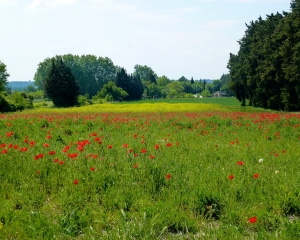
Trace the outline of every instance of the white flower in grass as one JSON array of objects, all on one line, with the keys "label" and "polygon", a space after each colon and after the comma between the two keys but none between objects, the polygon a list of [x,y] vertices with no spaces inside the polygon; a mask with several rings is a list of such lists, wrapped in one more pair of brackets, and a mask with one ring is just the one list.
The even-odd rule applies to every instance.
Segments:
[{"label": "white flower in grass", "polygon": [[275,174],[278,174],[280,172],[277,170],[276,169]]},{"label": "white flower in grass", "polygon": [[263,161],[262,157],[261,159],[258,160],[260,164],[261,163],[263,162]]}]

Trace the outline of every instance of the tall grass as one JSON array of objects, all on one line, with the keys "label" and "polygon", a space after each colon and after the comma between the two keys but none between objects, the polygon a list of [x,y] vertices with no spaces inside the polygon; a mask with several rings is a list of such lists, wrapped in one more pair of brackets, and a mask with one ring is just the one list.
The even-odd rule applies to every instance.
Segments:
[{"label": "tall grass", "polygon": [[48,113],[38,110],[15,114],[0,115],[0,207],[0,239],[178,239],[182,238],[209,239],[296,239],[300,237],[300,199],[298,170],[300,162],[299,143],[299,114],[269,113],[251,113],[210,111],[203,105],[198,106],[204,112],[195,112],[193,108],[182,109],[175,105],[180,111],[169,113],[159,109],[140,112],[128,113],[119,108],[122,104],[107,104],[117,112],[93,112],[88,110],[80,112],[75,109],[64,109],[61,113],[48,109]]}]

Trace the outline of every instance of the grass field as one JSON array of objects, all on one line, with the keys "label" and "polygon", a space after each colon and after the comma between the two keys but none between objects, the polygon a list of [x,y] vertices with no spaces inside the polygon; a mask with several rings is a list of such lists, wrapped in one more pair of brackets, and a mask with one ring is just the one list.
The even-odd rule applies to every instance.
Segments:
[{"label": "grass field", "polygon": [[172,100],[148,100],[130,103],[96,104],[85,107],[61,109],[49,107],[16,113],[0,115],[0,239],[272,239],[300,239],[300,234],[300,179],[298,175],[300,166],[300,114],[267,111],[250,107],[241,108],[235,99],[194,99]]}]

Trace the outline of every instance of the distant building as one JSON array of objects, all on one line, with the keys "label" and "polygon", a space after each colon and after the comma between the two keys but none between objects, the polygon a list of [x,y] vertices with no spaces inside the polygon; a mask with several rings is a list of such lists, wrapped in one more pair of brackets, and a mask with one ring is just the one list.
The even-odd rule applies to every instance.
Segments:
[{"label": "distant building", "polygon": [[226,92],[218,91],[214,93],[214,97],[216,98],[217,97],[226,97],[227,96]]}]

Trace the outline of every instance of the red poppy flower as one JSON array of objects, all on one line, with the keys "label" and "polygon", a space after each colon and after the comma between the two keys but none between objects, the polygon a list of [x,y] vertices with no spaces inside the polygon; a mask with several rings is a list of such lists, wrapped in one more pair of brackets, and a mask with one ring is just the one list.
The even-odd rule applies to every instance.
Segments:
[{"label": "red poppy flower", "polygon": [[14,145],[13,147],[14,149],[18,149],[20,147],[18,145]]},{"label": "red poppy flower", "polygon": [[111,144],[109,146],[108,144],[108,149],[112,149],[113,148]]},{"label": "red poppy flower", "polygon": [[75,179],[73,183],[75,184],[73,185],[77,185],[79,181],[76,179]]},{"label": "red poppy flower", "polygon": [[46,139],[51,139],[53,137],[51,136],[46,136]]},{"label": "red poppy flower", "polygon": [[122,146],[124,147],[122,148],[128,148],[130,146],[126,143],[125,142]]},{"label": "red poppy flower", "polygon": [[29,149],[27,148],[23,147],[25,148],[21,148],[20,150],[21,152],[25,152]]},{"label": "red poppy flower", "polygon": [[232,174],[228,176],[228,179],[232,180],[234,178],[234,174],[233,176]]},{"label": "red poppy flower", "polygon": [[8,150],[7,149],[3,149],[1,153],[3,154],[7,154],[8,152]]},{"label": "red poppy flower", "polygon": [[247,222],[252,223],[250,224],[254,224],[257,220],[257,217],[253,216],[254,217],[249,218]]},{"label": "red poppy flower", "polygon": [[33,147],[35,143],[34,141],[30,141],[30,146]]},{"label": "red poppy flower", "polygon": [[244,165],[244,162],[242,161],[237,162],[238,165]]},{"label": "red poppy flower", "polygon": [[129,153],[133,152],[133,149],[130,149],[126,152]]},{"label": "red poppy flower", "polygon": [[64,165],[65,162],[63,161],[59,161],[60,166],[61,165]]},{"label": "red poppy flower", "polygon": [[59,161],[59,159],[57,158],[53,160],[55,161],[53,162],[58,163]]},{"label": "red poppy flower", "polygon": [[14,135],[14,133],[12,132],[7,132],[6,135],[8,137],[10,137]]},{"label": "red poppy flower", "polygon": [[146,153],[148,151],[146,149],[142,149],[141,152],[142,153]]},{"label": "red poppy flower", "polygon": [[50,155],[54,155],[55,153],[55,151],[49,151],[48,155],[49,154]]},{"label": "red poppy flower", "polygon": [[6,146],[6,144],[4,143],[0,145],[0,148],[5,148]]},{"label": "red poppy flower", "polygon": [[135,153],[134,156],[135,157],[137,157],[139,155]]},{"label": "red poppy flower", "polygon": [[44,147],[48,148],[46,147],[49,147],[49,145],[50,144],[46,143],[45,142]]},{"label": "red poppy flower", "polygon": [[258,178],[259,177],[259,173],[258,175],[257,173],[253,175],[254,178]]},{"label": "red poppy flower", "polygon": [[172,143],[167,143],[166,146],[168,147],[172,146]]},{"label": "red poppy flower", "polygon": [[167,174],[166,177],[167,180],[171,178],[171,174]]},{"label": "red poppy flower", "polygon": [[12,148],[13,146],[14,145],[10,143],[9,145],[8,143],[8,148]]},{"label": "red poppy flower", "polygon": [[77,149],[78,150],[82,152],[84,150],[83,146],[78,146]]},{"label": "red poppy flower", "polygon": [[35,156],[34,159],[35,160],[37,160],[44,157],[44,154],[39,154]]},{"label": "red poppy flower", "polygon": [[134,166],[133,166],[135,169],[138,168],[138,164],[134,164]]},{"label": "red poppy flower", "polygon": [[42,173],[38,170],[37,169],[36,174],[40,175],[38,174]]},{"label": "red poppy flower", "polygon": [[159,149],[159,144],[156,144],[154,148],[157,149]]},{"label": "red poppy flower", "polygon": [[90,170],[93,171],[96,169],[93,167],[91,167]]},{"label": "red poppy flower", "polygon": [[154,159],[156,157],[152,155],[148,156],[152,159]]}]

